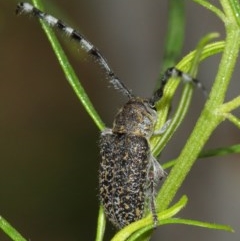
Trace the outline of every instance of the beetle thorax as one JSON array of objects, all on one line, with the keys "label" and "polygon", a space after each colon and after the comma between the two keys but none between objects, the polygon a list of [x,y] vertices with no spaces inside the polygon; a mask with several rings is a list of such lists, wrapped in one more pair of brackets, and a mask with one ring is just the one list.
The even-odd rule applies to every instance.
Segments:
[{"label": "beetle thorax", "polygon": [[139,97],[135,97],[131,99],[119,110],[119,111],[116,116],[113,125],[113,133],[128,134],[129,134],[146,137],[148,138],[152,135],[156,120],[157,117],[156,112],[150,105],[148,101],[149,100],[138,98]]}]

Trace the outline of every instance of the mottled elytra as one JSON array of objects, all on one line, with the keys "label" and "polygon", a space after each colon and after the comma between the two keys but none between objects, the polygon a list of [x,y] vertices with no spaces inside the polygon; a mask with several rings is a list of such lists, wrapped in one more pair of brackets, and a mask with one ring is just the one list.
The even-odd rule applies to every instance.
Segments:
[{"label": "mottled elytra", "polygon": [[197,80],[175,68],[170,68],[164,73],[160,88],[155,92],[151,98],[146,99],[135,97],[119,78],[115,74],[108,64],[106,60],[96,47],[91,44],[83,35],[60,20],[52,16],[41,11],[28,3],[18,3],[16,11],[17,14],[23,13],[30,14],[44,21],[51,26],[58,28],[65,33],[72,39],[79,43],[81,47],[101,65],[105,71],[107,77],[114,88],[121,91],[129,100],[118,112],[115,117],[112,128],[107,128],[101,132],[99,143],[101,159],[99,171],[99,199],[104,208],[107,218],[111,221],[113,225],[120,229],[131,223],[140,219],[144,216],[145,212],[149,209],[152,213],[155,226],[157,225],[157,217],[155,205],[155,198],[156,186],[160,180],[165,176],[164,171],[158,162],[153,156],[150,149],[149,141],[150,137],[156,134],[161,134],[165,130],[167,125],[164,125],[162,129],[154,133],[154,129],[157,117],[155,103],[160,100],[164,92],[164,87],[170,77],[180,77],[183,82],[192,82],[204,90],[202,84]]},{"label": "mottled elytra", "polygon": [[99,175],[100,195],[100,200],[104,207],[105,212],[109,219],[116,227],[121,228],[143,217],[145,211],[145,207],[149,205],[154,217],[154,222],[157,222],[154,200],[155,194],[155,186],[164,175],[164,172],[160,165],[152,155],[150,150],[149,139],[153,134],[154,127],[156,120],[156,112],[149,102],[149,100],[145,100],[137,97],[132,97],[119,111],[116,116],[113,124],[113,128],[104,130],[101,134],[100,141],[100,154],[102,158],[100,165]]}]

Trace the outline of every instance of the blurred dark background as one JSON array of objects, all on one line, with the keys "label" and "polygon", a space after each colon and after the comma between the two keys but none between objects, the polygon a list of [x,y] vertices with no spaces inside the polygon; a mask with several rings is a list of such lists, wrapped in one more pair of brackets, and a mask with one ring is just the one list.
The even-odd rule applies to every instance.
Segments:
[{"label": "blurred dark background", "polygon": [[[97,186],[99,158],[98,149],[98,141],[99,131],[79,102],[66,80],[39,24],[35,19],[24,16],[15,17],[16,0],[0,0],[0,156],[1,165],[0,174],[0,214],[28,239],[34,241],[48,240],[57,241],[94,240],[98,210]],[[159,0],[125,0],[117,1],[95,0],[81,1],[75,0],[59,1],[44,0],[47,11],[71,24],[78,29],[102,51],[117,74],[137,95],[147,97],[151,95],[160,70],[167,24],[167,1]],[[189,198],[189,204],[178,216],[194,219],[231,225],[235,230],[235,234],[180,225],[173,225],[160,228],[155,232],[153,240],[175,240],[180,238],[186,240],[220,240],[236,241],[240,239],[240,196],[239,192],[240,172],[239,155],[230,155],[224,157],[201,159],[196,163],[179,193],[179,197],[185,193]],[[116,110],[127,100],[109,86],[99,66],[70,41],[59,34],[74,67],[97,110],[107,126],[111,126]],[[213,31],[218,31],[224,39],[224,28],[220,20],[207,10],[191,1],[186,1],[186,37],[182,56],[192,50],[203,35]],[[164,162],[177,156],[191,131],[205,101],[201,92],[196,89],[190,110],[183,124],[162,154],[160,162]],[[239,143],[240,139],[239,130],[226,121],[214,132],[206,147],[212,148]],[[201,64],[198,77],[209,90],[215,78],[220,54]],[[238,95],[240,87],[238,71],[234,76],[227,98],[229,100]],[[0,231],[0,241],[11,240]],[[107,241],[115,230],[109,225]],[[52,8],[54,3],[58,9]],[[240,67],[238,62],[236,70]],[[212,3],[218,4],[217,0]]]}]

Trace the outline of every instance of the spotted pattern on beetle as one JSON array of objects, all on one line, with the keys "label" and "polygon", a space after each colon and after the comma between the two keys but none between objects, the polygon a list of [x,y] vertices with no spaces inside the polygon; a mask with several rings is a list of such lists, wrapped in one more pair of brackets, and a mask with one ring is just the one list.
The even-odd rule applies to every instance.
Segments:
[{"label": "spotted pattern on beetle", "polygon": [[[100,165],[99,175],[100,195],[100,199],[105,208],[105,212],[109,219],[116,227],[121,228],[133,222],[142,218],[144,214],[146,199],[153,198],[153,193],[148,191],[150,185],[148,177],[152,171],[154,178],[154,183],[164,176],[164,171],[152,155],[150,151],[149,140],[153,133],[154,126],[156,121],[156,111],[151,108],[148,101],[137,97],[133,97],[120,109],[115,118],[114,124],[112,129],[107,129],[102,132],[100,139],[100,154],[102,158]],[[148,192],[151,196],[145,196]],[[154,212],[155,220],[157,215]]]},{"label": "spotted pattern on beetle", "polygon": [[129,89],[125,85],[115,74],[99,50],[79,32],[67,25],[62,21],[36,8],[31,4],[22,2],[17,5],[16,13],[19,14],[23,13],[32,15],[44,21],[49,25],[57,28],[64,32],[70,38],[78,42],[80,46],[102,66],[106,73],[107,78],[113,86],[129,99],[127,103],[120,109],[115,117],[112,128],[107,128],[101,132],[99,144],[101,159],[99,171],[99,199],[104,208],[105,214],[111,223],[115,226],[120,229],[131,223],[141,219],[145,214],[147,210],[151,211],[155,227],[158,223],[155,201],[156,186],[165,175],[165,173],[158,161],[153,156],[150,148],[149,139],[154,135],[162,134],[167,128],[169,121],[159,130],[154,132],[157,116],[155,105],[162,97],[164,93],[164,88],[170,77],[180,77],[183,82],[188,83],[193,83],[206,92],[201,82],[193,78],[189,75],[173,67],[168,69],[163,75],[160,88],[155,92],[151,98],[145,99],[139,97],[135,97]]}]

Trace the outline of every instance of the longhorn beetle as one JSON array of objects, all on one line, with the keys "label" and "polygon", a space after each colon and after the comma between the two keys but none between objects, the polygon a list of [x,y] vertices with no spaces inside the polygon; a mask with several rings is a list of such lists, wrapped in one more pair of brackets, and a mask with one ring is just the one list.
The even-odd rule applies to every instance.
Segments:
[{"label": "longhorn beetle", "polygon": [[155,205],[155,190],[158,183],[166,174],[159,163],[151,153],[149,140],[153,135],[163,133],[169,124],[169,120],[159,131],[154,132],[154,128],[157,120],[157,114],[155,106],[156,102],[162,98],[165,85],[170,77],[180,77],[183,82],[191,82],[195,84],[200,88],[204,89],[201,83],[187,74],[174,67],[167,69],[163,76],[160,88],[155,92],[151,98],[145,98],[136,97],[115,74],[100,51],[86,39],[83,35],[60,20],[52,16],[41,11],[28,3],[18,3],[16,11],[17,14],[24,13],[32,15],[44,21],[49,25],[59,29],[68,35],[68,37],[74,40],[103,67],[110,82],[114,88],[122,92],[128,99],[127,103],[119,110],[115,117],[112,128],[107,128],[101,132],[99,143],[101,159],[99,171],[99,195],[100,201],[103,206],[106,215],[113,225],[120,229],[131,223],[140,219],[144,216],[146,209],[150,209],[153,217],[155,227],[158,220]]}]

